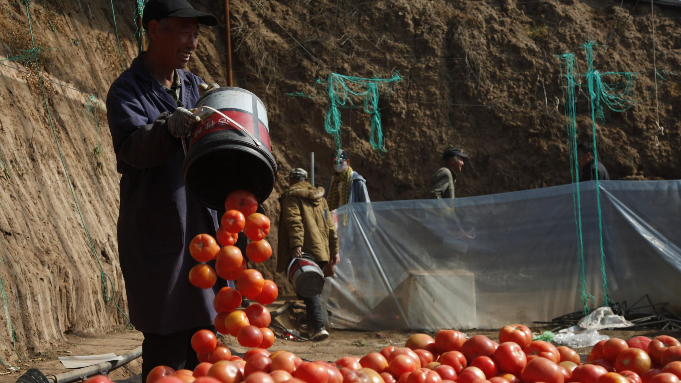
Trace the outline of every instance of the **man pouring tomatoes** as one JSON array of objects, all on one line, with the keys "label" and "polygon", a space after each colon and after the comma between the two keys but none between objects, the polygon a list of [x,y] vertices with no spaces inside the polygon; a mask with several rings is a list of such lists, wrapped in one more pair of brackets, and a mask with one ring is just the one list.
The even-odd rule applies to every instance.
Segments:
[{"label": "man pouring tomatoes", "polygon": [[200,118],[191,111],[201,94],[218,88],[217,84],[209,86],[200,78],[185,69],[198,44],[201,25],[214,26],[218,24],[216,16],[196,10],[184,0],[150,0],[145,7],[142,21],[150,44],[114,82],[107,96],[107,112],[120,178],[120,208],[117,229],[121,269],[125,280],[130,318],[133,325],[144,334],[143,349],[143,382],[151,369],[160,365],[178,368],[192,369],[199,363],[190,343],[191,336],[200,328],[214,330],[213,319],[216,313],[212,303],[219,285],[205,290],[191,286],[187,276],[196,262],[189,255],[189,244],[197,234],[206,233],[215,236],[219,221],[217,213],[203,206],[185,190],[182,174],[185,139]]}]

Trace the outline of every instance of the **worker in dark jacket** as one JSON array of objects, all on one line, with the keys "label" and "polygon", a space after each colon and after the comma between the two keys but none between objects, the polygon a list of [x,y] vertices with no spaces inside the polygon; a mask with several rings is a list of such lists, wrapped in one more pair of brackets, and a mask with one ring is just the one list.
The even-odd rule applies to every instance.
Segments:
[{"label": "worker in dark jacket", "polygon": [[198,119],[191,111],[203,91],[210,89],[202,79],[184,70],[198,42],[199,25],[217,25],[217,19],[212,15],[194,10],[185,0],[150,0],[144,9],[143,24],[149,36],[148,50],[137,57],[112,85],[107,96],[107,112],[120,178],[120,206],[118,222],[118,242],[121,268],[125,282],[131,323],[143,334],[143,383],[151,369],[159,365],[192,370],[199,362],[190,345],[191,336],[200,328],[214,329],[212,320],[216,315],[213,306],[215,291],[211,289],[200,289],[190,284],[188,278],[189,270],[198,263],[189,255],[188,246],[193,237],[202,233],[214,235],[219,221],[216,212],[204,207],[186,191],[182,176],[183,142]]},{"label": "worker in dark jacket", "polygon": [[592,144],[588,142],[582,142],[577,147],[578,164],[580,168],[580,175],[579,182],[595,180],[597,176],[599,180],[610,180],[609,174],[607,170],[599,159],[598,164],[596,167],[594,152],[594,148]]},{"label": "worker in dark jacket", "polygon": [[[298,168],[291,171],[288,178],[289,188],[281,194],[280,201],[281,210],[278,240],[279,244],[277,258],[277,271],[284,272],[291,261],[294,257],[301,257],[304,253],[313,256],[320,268],[324,269],[327,264],[333,266],[339,263],[339,249],[335,226],[332,220],[330,210],[324,197],[324,188],[312,186],[307,180],[307,173],[304,169]],[[306,308],[306,314],[312,340],[325,340],[329,335],[325,328],[325,322],[321,302],[321,294],[310,298],[303,298]]]},{"label": "worker in dark jacket", "polygon": [[436,199],[455,198],[455,184],[457,176],[462,170],[464,163],[464,159],[469,157],[461,149],[455,148],[448,148],[443,154],[444,166],[437,171],[432,177],[431,184],[426,197],[430,199]]}]

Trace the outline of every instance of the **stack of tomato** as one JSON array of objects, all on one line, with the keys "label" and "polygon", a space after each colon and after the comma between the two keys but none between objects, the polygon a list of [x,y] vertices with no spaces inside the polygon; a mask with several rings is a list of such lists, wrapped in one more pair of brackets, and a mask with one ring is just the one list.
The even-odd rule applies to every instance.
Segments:
[{"label": "stack of tomato", "polygon": [[[200,263],[190,269],[189,280],[194,286],[205,289],[212,288],[219,277],[226,280],[236,281],[236,289],[224,287],[215,295],[214,308],[218,314],[214,320],[215,328],[222,334],[234,336],[243,347],[270,348],[274,342],[274,334],[268,328],[270,321],[270,314],[264,306],[273,303],[278,295],[278,288],[273,281],[264,279],[261,273],[256,270],[246,268],[246,259],[239,248],[235,246],[239,233],[243,232],[250,241],[246,249],[246,255],[252,262],[259,263],[269,259],[272,254],[272,248],[265,238],[269,232],[270,222],[266,216],[256,212],[259,203],[251,192],[241,190],[230,193],[225,202],[225,213],[221,220],[221,225],[217,232],[217,241],[209,234],[199,234],[191,242],[189,248],[192,257]],[[227,348],[213,347],[209,351],[197,351],[200,359],[217,361]],[[241,304],[243,297],[259,302],[248,307],[245,311],[235,311]],[[215,259],[215,269],[206,263]],[[215,352],[212,358],[207,355]]]},{"label": "stack of tomato", "polygon": [[146,383],[407,383],[604,383],[677,383],[681,377],[681,342],[669,336],[660,336],[652,340],[645,337],[635,337],[627,341],[615,338],[595,344],[585,364],[581,364],[579,355],[567,346],[556,347],[550,343],[538,340],[532,341],[532,332],[524,325],[510,325],[502,328],[499,335],[499,344],[480,334],[467,339],[463,333],[452,330],[440,330],[434,338],[424,334],[416,334],[409,338],[404,347],[389,346],[378,352],[372,352],[361,358],[348,356],[331,363],[320,361],[306,362],[291,352],[277,351],[271,354],[263,348],[250,349],[242,358],[233,355],[208,331],[199,332],[192,338],[192,346],[204,361],[193,371],[183,370],[175,371],[168,367],[160,366],[151,371]]}]

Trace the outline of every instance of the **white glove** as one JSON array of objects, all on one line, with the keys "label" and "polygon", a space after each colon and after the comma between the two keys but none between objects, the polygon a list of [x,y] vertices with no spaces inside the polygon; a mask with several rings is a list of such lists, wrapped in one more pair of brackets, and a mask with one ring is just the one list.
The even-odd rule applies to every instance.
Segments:
[{"label": "white glove", "polygon": [[186,137],[200,120],[198,116],[194,115],[190,110],[180,107],[179,107],[167,118],[167,127],[170,134],[177,138]]},{"label": "white glove", "polygon": [[209,85],[205,83],[201,83],[200,85],[199,83],[199,93],[200,97],[204,96],[204,95],[220,88],[220,86],[216,83]]}]

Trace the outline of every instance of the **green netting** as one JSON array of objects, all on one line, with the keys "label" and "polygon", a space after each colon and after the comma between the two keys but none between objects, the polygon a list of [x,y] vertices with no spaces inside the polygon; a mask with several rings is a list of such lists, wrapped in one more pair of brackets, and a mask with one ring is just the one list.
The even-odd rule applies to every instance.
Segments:
[{"label": "green netting", "polygon": [[121,69],[125,70],[124,64],[123,61],[122,53],[120,40],[117,28],[116,17],[113,0],[111,0],[111,6],[116,37],[117,41],[119,54]]},{"label": "green netting", "polygon": [[144,30],[140,28],[139,21],[142,17],[144,8],[145,6],[146,0],[135,0],[136,4],[135,14],[134,18],[134,22],[136,26],[135,36],[137,37],[138,41],[138,51],[142,53],[143,49],[142,39],[144,32]]},{"label": "green netting", "polygon": [[[593,47],[598,44],[592,41],[582,45],[585,51],[587,64],[587,71],[585,75],[588,91],[592,124],[592,135],[595,167],[598,167],[597,132],[596,120],[603,121],[605,117],[604,111],[606,107],[614,112],[624,112],[641,102],[636,100],[636,87],[637,73],[627,72],[607,72],[601,73],[594,68],[594,60]],[[579,186],[579,168],[577,159],[576,104],[576,96],[575,87],[583,86],[575,79],[580,75],[576,74],[574,53],[569,52],[560,56],[561,62],[561,79],[563,88],[570,160],[571,177],[574,189],[575,215],[577,234],[579,240],[580,274],[579,279],[580,297],[584,306],[583,310],[586,315],[590,310],[588,305],[596,299],[586,290],[586,274],[584,254],[583,227],[581,219],[581,204]],[[600,275],[604,306],[609,306],[612,302],[609,296],[608,281],[606,271],[606,259],[603,242],[603,230],[599,179],[596,171],[596,198],[598,214],[600,261]]]},{"label": "green netting", "polygon": [[556,334],[550,331],[544,331],[541,335],[537,335],[533,334],[532,339],[533,341],[538,340],[544,341],[547,342],[551,342],[555,339]]}]

